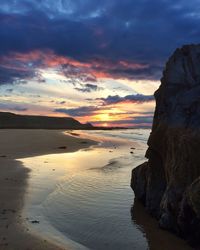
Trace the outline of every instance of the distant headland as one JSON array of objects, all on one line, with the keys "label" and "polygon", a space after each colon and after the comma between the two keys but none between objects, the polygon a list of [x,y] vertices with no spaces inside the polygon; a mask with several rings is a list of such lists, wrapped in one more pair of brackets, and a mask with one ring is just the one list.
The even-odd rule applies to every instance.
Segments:
[{"label": "distant headland", "polygon": [[89,123],[83,124],[71,117],[51,117],[45,116],[25,115],[20,115],[8,112],[0,112],[0,129],[89,129],[93,128],[93,125]]},{"label": "distant headland", "polygon": [[103,130],[122,129],[126,129],[123,127],[108,127],[94,126],[90,123],[86,123],[84,124],[71,117],[52,117],[48,116],[30,115],[22,115],[16,114],[9,112],[0,112],[0,129],[68,129],[79,130],[77,129],[86,130]]}]

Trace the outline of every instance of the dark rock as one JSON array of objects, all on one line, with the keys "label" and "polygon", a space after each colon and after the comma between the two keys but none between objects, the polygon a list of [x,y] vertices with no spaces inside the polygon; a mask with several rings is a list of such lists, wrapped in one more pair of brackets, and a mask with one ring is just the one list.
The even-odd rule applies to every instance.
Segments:
[{"label": "dark rock", "polygon": [[87,144],[89,142],[85,141],[82,141],[81,144]]},{"label": "dark rock", "polygon": [[141,201],[145,204],[146,202],[146,196],[147,178],[148,166],[148,162],[146,162],[142,164],[135,169],[133,169],[132,173],[131,186],[135,193],[135,196]]},{"label": "dark rock", "polygon": [[79,137],[80,135],[80,134],[72,132],[68,133],[72,135],[72,136],[76,136]]},{"label": "dark rock", "polygon": [[181,230],[180,232],[182,237],[186,238],[191,245],[196,248],[200,246],[200,238],[199,240],[200,232],[200,219],[199,215],[200,211],[200,178],[199,178],[193,182],[190,186],[185,193],[181,202],[180,208],[180,212],[178,216],[178,224]]},{"label": "dark rock", "polygon": [[34,224],[38,224],[41,223],[37,220],[32,220],[31,223]]},{"label": "dark rock", "polygon": [[159,220],[159,225],[163,228],[171,231],[183,237],[196,247],[200,247],[200,169],[200,69],[200,45],[188,45],[176,50],[167,63],[163,75],[159,89],[155,92],[156,106],[152,129],[148,142],[148,149],[146,153],[146,157],[148,161],[134,169],[132,173],[131,187],[133,188],[136,197],[142,201],[148,211]]},{"label": "dark rock", "polygon": [[58,147],[58,149],[67,149],[67,147],[65,146],[62,146]]}]

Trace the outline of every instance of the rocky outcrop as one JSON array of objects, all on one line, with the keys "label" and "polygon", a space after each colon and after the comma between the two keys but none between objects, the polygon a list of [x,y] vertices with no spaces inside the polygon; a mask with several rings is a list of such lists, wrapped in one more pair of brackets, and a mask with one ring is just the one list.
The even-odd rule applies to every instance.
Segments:
[{"label": "rocky outcrop", "polygon": [[148,142],[148,149],[146,153],[147,161],[133,170],[131,184],[137,198],[142,201],[148,211],[159,220],[159,224],[163,228],[174,232],[188,240],[193,245],[200,246],[200,148],[200,45],[188,45],[176,50],[167,63],[163,75],[159,89],[155,92],[156,106],[152,130]]}]

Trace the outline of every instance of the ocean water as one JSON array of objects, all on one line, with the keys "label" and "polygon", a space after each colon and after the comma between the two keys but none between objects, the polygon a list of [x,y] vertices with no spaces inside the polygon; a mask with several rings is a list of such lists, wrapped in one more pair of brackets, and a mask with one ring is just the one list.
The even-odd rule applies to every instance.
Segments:
[{"label": "ocean water", "polygon": [[[98,250],[111,249],[116,250],[143,249],[161,249],[159,244],[163,244],[162,249],[187,249],[182,241],[170,234],[159,230],[156,222],[146,214],[143,207],[138,202],[134,202],[134,194],[130,187],[131,171],[135,167],[144,161],[144,157],[147,147],[146,143],[151,130],[136,129],[132,130],[100,131],[79,131],[81,137],[97,139],[99,144],[86,149],[71,153],[48,155],[23,159],[20,159],[26,167],[31,168],[31,172],[28,185],[29,187],[26,196],[25,208],[26,220],[37,233],[59,242],[67,243],[73,249],[91,249]],[[39,220],[38,224],[32,224],[31,220]]]}]

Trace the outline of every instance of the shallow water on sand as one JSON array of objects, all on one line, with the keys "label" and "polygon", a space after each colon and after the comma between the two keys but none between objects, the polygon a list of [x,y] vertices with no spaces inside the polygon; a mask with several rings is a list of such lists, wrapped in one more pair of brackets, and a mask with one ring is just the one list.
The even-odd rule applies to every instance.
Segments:
[{"label": "shallow water on sand", "polygon": [[[147,147],[146,142],[150,132],[149,130],[122,130],[118,131],[80,131],[81,136],[86,138],[90,137],[102,142],[90,148],[72,153],[56,154],[22,159],[25,166],[32,169],[30,176],[25,208],[29,223],[32,219],[40,221],[33,226],[38,232],[45,234],[58,241],[68,239],[81,245],[71,244],[75,249],[84,247],[98,250],[109,249],[128,249],[161,249],[160,244],[164,244],[163,249],[184,249],[184,243],[171,235],[160,230],[157,235],[158,228],[156,223],[149,217],[145,213],[140,205],[136,203],[133,206],[134,195],[130,187],[131,169],[144,161],[144,155]],[[158,244],[154,244],[153,240],[158,242]],[[159,239],[154,239],[159,234]],[[169,241],[172,241],[171,246]]]}]

